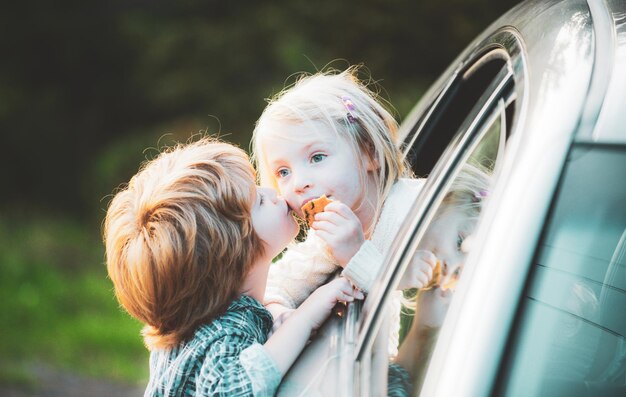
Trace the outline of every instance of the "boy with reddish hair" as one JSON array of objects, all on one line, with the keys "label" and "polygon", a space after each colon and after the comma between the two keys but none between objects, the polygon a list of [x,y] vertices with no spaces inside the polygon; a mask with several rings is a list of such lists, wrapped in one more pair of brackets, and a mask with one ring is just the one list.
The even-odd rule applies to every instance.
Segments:
[{"label": "boy with reddish hair", "polygon": [[345,278],[339,278],[317,289],[271,337],[267,336],[272,327],[273,318],[262,304],[271,260],[297,235],[298,227],[284,199],[278,197],[273,189],[256,187],[254,171],[245,153],[232,145],[208,139],[169,149],[145,165],[113,199],[107,211],[104,230],[108,271],[120,304],[134,317],[146,324],[142,332],[146,345],[150,350],[150,379],[145,395],[273,395],[281,379],[305,345],[312,331],[321,325],[336,303],[364,297]]}]

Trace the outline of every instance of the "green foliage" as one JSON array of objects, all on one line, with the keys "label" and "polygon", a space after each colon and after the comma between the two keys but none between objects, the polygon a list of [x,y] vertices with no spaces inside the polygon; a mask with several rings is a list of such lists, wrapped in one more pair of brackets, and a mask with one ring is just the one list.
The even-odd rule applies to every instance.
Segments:
[{"label": "green foliage", "polygon": [[[252,129],[265,104],[264,100],[281,90],[295,72],[314,72],[330,64],[338,69],[361,62],[384,89],[382,93],[397,109],[399,119],[406,115],[424,89],[477,34],[517,0],[447,0],[439,1],[371,0],[356,2],[295,0],[287,2],[166,1],[140,2],[121,0],[90,2],[33,0],[27,3],[14,2],[7,6],[0,17],[0,44],[3,49],[3,61],[0,65],[0,129],[6,151],[0,158],[0,169],[16,170],[4,176],[3,181],[10,187],[0,197],[0,208],[19,203],[69,212],[78,216],[100,217],[93,203],[126,179],[130,171],[108,174],[105,187],[91,164],[103,156],[110,158],[109,148],[138,143],[154,147],[162,135],[171,132],[184,139],[206,128],[247,149]],[[141,147],[119,161],[133,164]]]},{"label": "green foliage", "polygon": [[97,233],[112,192],[134,174],[143,160],[153,157],[157,148],[202,132],[216,134],[247,149],[253,127],[267,99],[280,91],[296,72],[314,72],[329,65],[339,69],[362,62],[381,88],[381,95],[394,105],[399,120],[407,114],[426,87],[471,39],[517,0],[444,0],[440,1],[368,0],[357,2],[296,0],[285,2],[214,1],[196,0],[142,2],[121,0],[95,2],[34,0],[8,3],[0,15],[0,44],[3,60],[0,64],[0,128],[4,150],[0,160],[3,188],[0,198],[0,352],[0,383],[7,380],[28,385],[29,373],[16,363],[40,360],[89,374],[135,382],[147,378],[147,354],[139,336],[140,325],[119,309],[103,264],[102,244]]},{"label": "green foliage", "polygon": [[0,312],[0,382],[26,383],[28,378],[20,368],[19,363],[43,361],[89,375],[129,382],[145,381],[147,377],[147,350],[143,347],[139,332],[141,326],[118,308],[103,262],[103,252],[97,233],[86,232],[82,226],[68,221],[50,218],[14,216],[0,218],[0,301],[2,305]]}]

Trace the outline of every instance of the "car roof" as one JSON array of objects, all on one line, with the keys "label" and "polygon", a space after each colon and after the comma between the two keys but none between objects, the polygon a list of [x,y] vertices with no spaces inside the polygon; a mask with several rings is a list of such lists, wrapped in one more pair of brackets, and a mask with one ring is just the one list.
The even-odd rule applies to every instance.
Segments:
[{"label": "car roof", "polygon": [[[525,92],[517,118],[523,122],[517,128],[524,131],[525,140],[542,140],[565,139],[606,144],[626,144],[623,105],[626,101],[626,75],[621,71],[626,70],[626,19],[623,1],[590,1],[572,0],[556,2],[533,1],[521,3],[492,24],[469,45],[431,87],[407,117],[403,127],[412,125],[416,117],[422,114],[447,83],[449,77],[475,59],[490,43],[495,32],[505,31],[516,38],[521,49],[518,59],[512,60],[519,88]],[[399,136],[403,139],[412,132],[401,128]]]}]

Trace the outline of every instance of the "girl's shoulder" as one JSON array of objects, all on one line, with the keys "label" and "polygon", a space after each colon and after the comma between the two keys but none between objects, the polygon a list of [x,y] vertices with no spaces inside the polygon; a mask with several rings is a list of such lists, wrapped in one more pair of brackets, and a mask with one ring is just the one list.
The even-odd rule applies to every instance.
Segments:
[{"label": "girl's shoulder", "polygon": [[425,178],[400,178],[394,183],[388,196],[386,202],[390,199],[398,199],[402,198],[408,200],[414,200],[422,189],[426,180]]}]

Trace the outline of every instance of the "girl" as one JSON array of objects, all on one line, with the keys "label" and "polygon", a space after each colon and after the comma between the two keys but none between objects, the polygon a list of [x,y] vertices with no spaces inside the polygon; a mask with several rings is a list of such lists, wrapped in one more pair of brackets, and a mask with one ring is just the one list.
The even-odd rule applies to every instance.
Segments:
[{"label": "girl", "polygon": [[[384,258],[407,212],[423,185],[423,180],[406,178],[410,175],[396,143],[397,122],[377,100],[377,96],[356,78],[356,67],[342,72],[321,73],[299,79],[296,84],[276,96],[264,110],[253,133],[252,145],[261,184],[276,188],[296,214],[302,217],[301,207],[309,201],[325,195],[333,200],[322,213],[317,214],[305,241],[289,248],[281,259],[271,266],[265,303],[276,319],[275,327],[314,290],[339,269],[361,290],[368,292],[380,270]],[[421,260],[414,272],[408,273],[403,283],[405,287],[421,288],[430,281],[435,262]],[[394,302],[394,325],[390,338],[390,348],[393,353],[397,345],[399,325],[399,296]]]},{"label": "girl", "polygon": [[467,255],[471,248],[471,237],[484,204],[491,180],[489,171],[480,166],[469,164],[464,165],[453,182],[419,244],[414,259],[413,266],[407,269],[407,273],[414,271],[420,267],[420,262],[425,261],[439,263],[437,270],[441,273],[433,278],[436,283],[432,288],[420,290],[416,296],[403,302],[406,306],[415,308],[415,321],[402,344],[394,361],[407,373],[393,366],[390,374],[395,374],[395,382],[390,382],[390,388],[408,388],[408,394],[398,393],[393,395],[410,395],[410,384],[420,385],[439,330],[442,324]]}]

